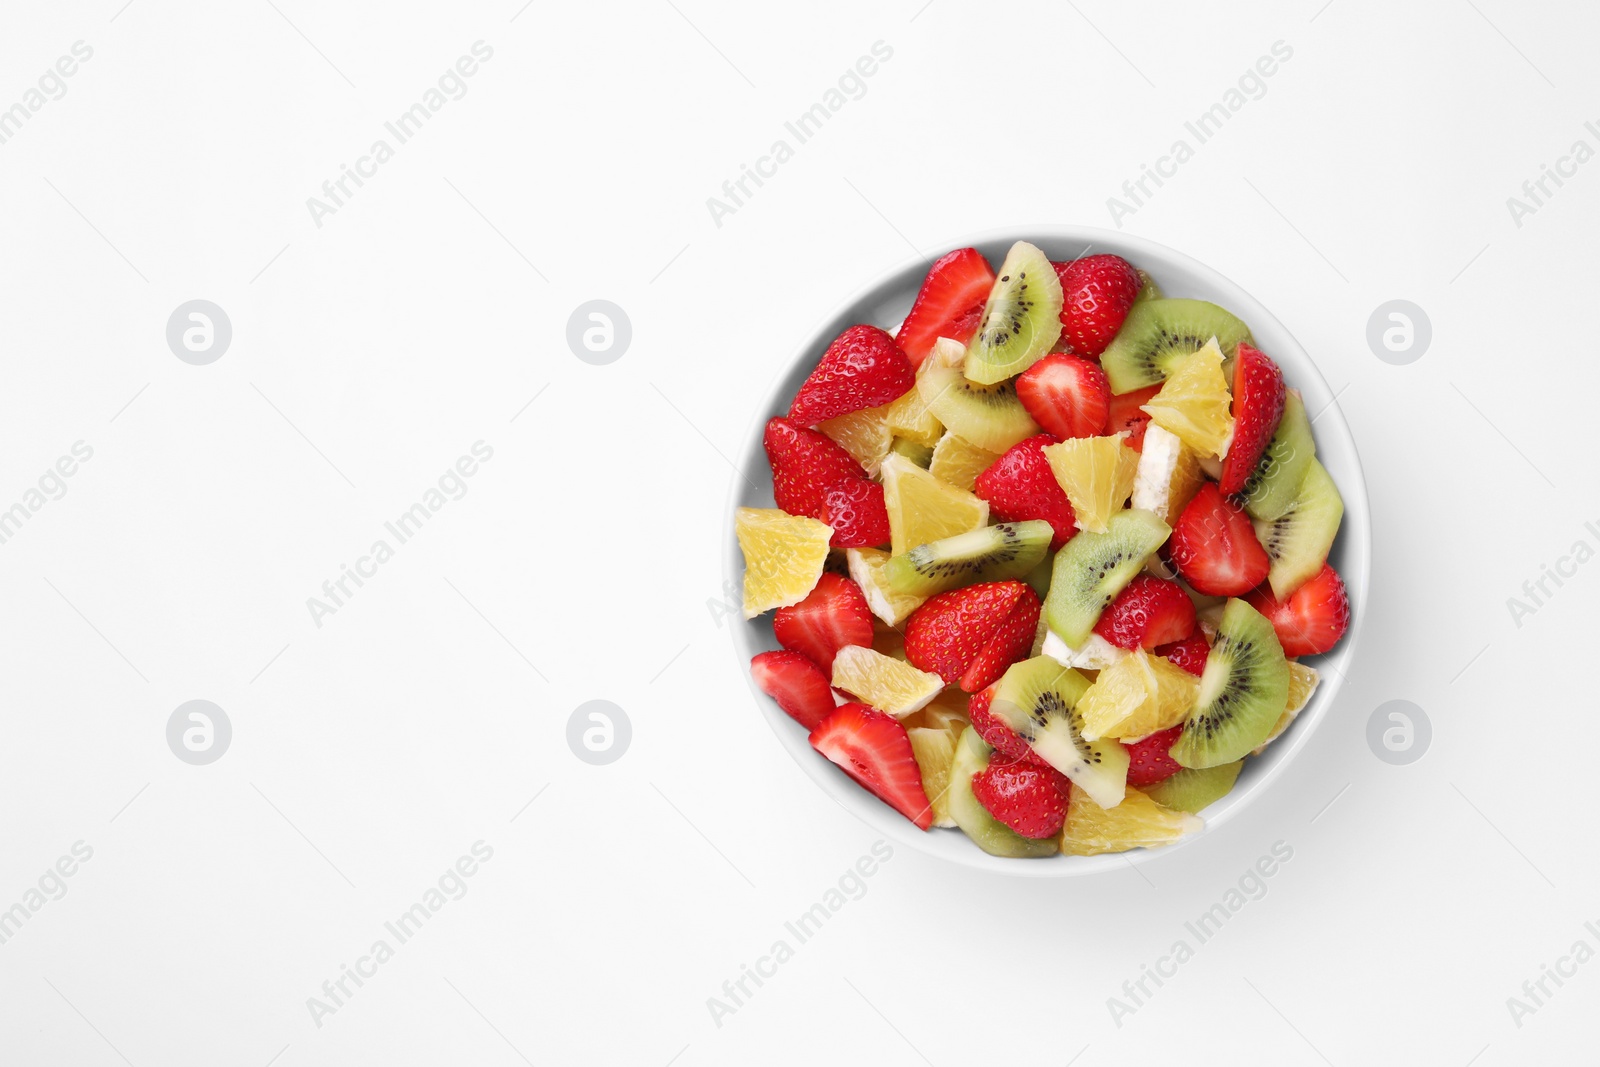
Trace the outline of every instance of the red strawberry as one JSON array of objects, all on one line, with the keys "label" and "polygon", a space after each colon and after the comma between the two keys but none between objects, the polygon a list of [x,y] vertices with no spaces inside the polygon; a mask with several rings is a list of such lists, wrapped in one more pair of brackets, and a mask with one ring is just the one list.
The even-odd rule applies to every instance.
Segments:
[{"label": "red strawberry", "polygon": [[866,788],[924,830],[931,828],[932,812],[908,736],[900,723],[893,718],[864,704],[848,703],[833,710],[809,735],[812,746]]},{"label": "red strawberry", "polygon": [[1045,445],[1056,443],[1056,438],[1048,434],[1038,434],[1015,445],[976,477],[973,492],[991,504],[991,518],[1001,521],[1023,521],[1042,518],[1050,523],[1054,532],[1051,548],[1058,549],[1076,533],[1075,516],[1068,498],[1056,479],[1042,450]]},{"label": "red strawberry", "polygon": [[[977,665],[979,676],[992,672],[995,663],[1009,655],[1018,642],[1018,605],[1030,603],[1035,627],[1040,607],[1038,596],[1022,582],[1012,580],[978,584],[942,593],[930,599],[911,615],[905,625],[905,653],[907,661],[919,669],[939,674],[947,684],[960,680],[966,692],[983,688],[990,680],[969,687],[966,672]],[[1034,631],[1031,626],[1026,633],[1030,646]]]},{"label": "red strawberry", "polygon": [[993,759],[985,770],[973,776],[971,785],[975,797],[995,818],[1023,837],[1038,839],[1051,837],[1060,832],[1065,821],[1071,781],[1052,768],[1034,763]]},{"label": "red strawberry", "polygon": [[1112,396],[1109,405],[1106,434],[1113,435],[1126,430],[1129,434],[1124,443],[1136,451],[1142,451],[1142,442],[1151,417],[1140,409],[1153,398],[1162,386],[1158,384],[1140,390]]},{"label": "red strawberry", "polygon": [[811,592],[797,604],[777,609],[773,619],[774,633],[781,647],[805,654],[825,672],[830,672],[837,650],[848,645],[871,646],[874,634],[873,617],[861,589],[851,579],[832,573],[823,573]]},{"label": "red strawberry", "polygon": [[1143,283],[1137,272],[1127,261],[1116,255],[1098,254],[1067,262],[1053,264],[1062,287],[1064,301],[1061,316],[1063,331],[1077,353],[1098,358],[1119,331]]},{"label": "red strawberry", "polygon": [[751,662],[751,675],[760,689],[775,700],[783,710],[808,730],[814,729],[836,706],[828,675],[807,656],[795,651],[768,651],[756,655]]},{"label": "red strawberry", "polygon": [[1111,396],[1106,374],[1097,364],[1080,356],[1058,353],[1044,357],[1023,373],[1016,382],[1017,395],[1025,410],[1043,429],[1059,438],[1101,436],[1105,431]]},{"label": "red strawberry", "polygon": [[1030,761],[1048,766],[1021,737],[989,710],[996,686],[990,686],[971,695],[968,710],[971,724],[980,737],[1006,759],[1013,761]]},{"label": "red strawberry", "polygon": [[1127,649],[1142,648],[1149,650],[1157,646],[1183,640],[1193,633],[1196,621],[1195,608],[1188,595],[1176,583],[1145,574],[1135,576],[1103,611],[1094,628],[1095,632],[1114,645]]},{"label": "red strawberry", "polygon": [[1170,662],[1196,676],[1203,675],[1210,648],[1203,632],[1196,630],[1186,639],[1175,643],[1157,646],[1154,650],[1156,654],[1165,657]]},{"label": "red strawberry", "polygon": [[911,364],[892,336],[878,327],[857,324],[848,328],[831,343],[816,367],[796,395],[790,407],[789,418],[800,425],[810,426],[844,414],[889,403],[908,392],[915,384],[915,374]]},{"label": "red strawberry", "polygon": [[962,248],[943,256],[932,265],[909,313],[896,334],[897,341],[914,368],[921,366],[940,336],[966,343],[977,330],[982,311],[996,278],[987,261],[975,248]]},{"label": "red strawberry", "polygon": [[982,689],[997,681],[1012,664],[1028,656],[1037,632],[1042,604],[1030,588],[1029,595],[1019,598],[1011,613],[995,632],[988,643],[971,662],[958,680],[961,690],[970,693]]},{"label": "red strawberry", "polygon": [[835,548],[870,547],[890,542],[891,533],[882,484],[862,478],[843,480],[825,493],[821,517],[834,531],[829,544]]},{"label": "red strawberry", "polygon": [[847,450],[818,431],[800,426],[784,418],[776,417],[767,422],[764,438],[764,445],[773,474],[774,496],[778,507],[792,515],[822,519],[825,495],[830,488],[847,479],[865,479],[865,472]]},{"label": "red strawberry", "polygon": [[1130,761],[1127,782],[1128,786],[1147,786],[1164,780],[1184,768],[1170,756],[1170,748],[1177,740],[1184,728],[1180,725],[1148,736],[1138,742],[1126,745]]},{"label": "red strawberry", "polygon": [[1319,654],[1331,650],[1348,630],[1350,615],[1348,595],[1342,579],[1332,567],[1325,564],[1319,573],[1296,589],[1285,602],[1275,601],[1269,587],[1263,586],[1244,598],[1271,622],[1286,655],[1299,656]]},{"label": "red strawberry", "polygon": [[1201,593],[1217,596],[1240,596],[1252,590],[1266,578],[1270,567],[1269,557],[1258,541],[1252,524],[1243,511],[1225,499],[1215,483],[1207,482],[1185,508],[1179,518],[1169,543],[1172,562],[1191,586]]},{"label": "red strawberry", "polygon": [[1272,360],[1246,342],[1239,342],[1234,373],[1232,411],[1235,421],[1234,437],[1222,467],[1220,487],[1223,494],[1234,494],[1242,491],[1277,428],[1285,406],[1286,391],[1281,371]]}]

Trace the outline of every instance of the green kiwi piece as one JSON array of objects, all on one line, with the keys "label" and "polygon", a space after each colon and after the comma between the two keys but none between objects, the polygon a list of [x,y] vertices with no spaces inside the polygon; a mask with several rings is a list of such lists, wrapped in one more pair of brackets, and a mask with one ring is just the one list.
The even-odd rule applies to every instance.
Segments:
[{"label": "green kiwi piece", "polygon": [[1164,293],[1148,273],[1141,269],[1136,268],[1136,272],[1141,282],[1141,287],[1136,294],[1135,302],[1163,299]]},{"label": "green kiwi piece", "polygon": [[924,469],[928,469],[931,463],[933,451],[932,447],[923,445],[902,437],[895,437],[891,446],[891,451],[905,457]]},{"label": "green kiwi piece", "polygon": [[1271,562],[1268,578],[1275,598],[1283,601],[1302,584],[1317,574],[1325,563],[1343,516],[1342,498],[1334,482],[1319,462],[1313,460],[1308,467],[1291,504],[1280,516],[1272,520],[1256,520],[1253,527]]},{"label": "green kiwi piece", "polygon": [[1182,769],[1160,782],[1140,788],[1144,793],[1168,809],[1196,814],[1231,791],[1241,771],[1243,764],[1242,760],[1213,767],[1198,769]]},{"label": "green kiwi piece", "polygon": [[934,365],[931,357],[918,376],[917,383],[920,395],[929,408],[946,428],[973,445],[997,453],[1002,453],[1025,438],[1039,432],[1039,428],[1018,399],[1014,383],[1009,381],[986,385],[974,383],[965,376],[960,366]]},{"label": "green kiwi piece", "polygon": [[1048,550],[1053,534],[1051,525],[1042,519],[1018,522],[1001,523],[918,546],[891,558],[886,565],[886,575],[890,586],[895,592],[927,597],[965,585],[1023,577],[1035,568]]},{"label": "green kiwi piece", "polygon": [[1048,656],[1041,655],[1012,665],[997,684],[989,710],[1027,742],[1034,751],[1104,809],[1120,804],[1125,794],[1129,758],[1123,745],[1114,739],[1086,740],[1082,732],[1082,719],[1075,707],[1092,683],[1075,669],[1067,668]]},{"label": "green kiwi piece", "polygon": [[1300,485],[1315,455],[1315,444],[1302,399],[1297,391],[1291,389],[1286,395],[1285,406],[1279,425],[1241,491],[1233,499],[1256,520],[1273,520],[1283,515],[1295,501]]},{"label": "green kiwi piece", "polygon": [[1054,553],[1047,551],[1038,563],[1023,579],[1035,592],[1042,601],[1048,596],[1053,568]]},{"label": "green kiwi piece", "polygon": [[1271,623],[1245,601],[1234,598],[1227,603],[1200,682],[1195,707],[1169,754],[1185,768],[1207,769],[1238,761],[1267,739],[1288,702],[1289,666]]},{"label": "green kiwi piece", "polygon": [[969,725],[963,731],[957,743],[947,788],[948,811],[955,822],[985,853],[1008,858],[1037,858],[1055,854],[1059,847],[1056,838],[1031,839],[1021,836],[993,817],[976,797],[972,789],[972,778],[987,769],[993,750]]},{"label": "green kiwi piece", "polygon": [[1034,245],[1019,241],[1012,246],[1001,266],[982,313],[981,324],[968,349],[964,369],[967,377],[978,384],[993,384],[1018,375],[1049,352],[1060,336],[1063,295],[1058,276],[1047,256]]},{"label": "green kiwi piece", "polygon": [[1240,341],[1250,341],[1251,333],[1245,323],[1217,305],[1200,300],[1163,298],[1135,301],[1120,331],[1102,355],[1101,362],[1113,393],[1122,394],[1162,382],[1182,359],[1204,347],[1213,336],[1217,339],[1225,357],[1232,357]]},{"label": "green kiwi piece", "polygon": [[1171,531],[1166,522],[1148,510],[1127,508],[1112,517],[1104,534],[1080,531],[1056,553],[1045,611],[1051,630],[1071,647],[1079,648],[1087,638],[1103,610],[1143,567],[1147,558],[1166,540]]}]

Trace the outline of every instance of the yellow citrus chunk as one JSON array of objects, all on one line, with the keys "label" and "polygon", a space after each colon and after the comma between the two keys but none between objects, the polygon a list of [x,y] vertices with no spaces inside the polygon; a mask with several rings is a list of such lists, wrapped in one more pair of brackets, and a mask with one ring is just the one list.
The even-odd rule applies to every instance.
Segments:
[{"label": "yellow citrus chunk", "polygon": [[892,434],[928,447],[934,446],[944,431],[942,424],[933,414],[917,388],[913,387],[910,391],[884,407],[886,421]]},{"label": "yellow citrus chunk", "polygon": [[1198,453],[1169,431],[1158,425],[1147,425],[1129,506],[1153,512],[1164,518],[1170,526],[1175,526],[1179,516],[1206,480]]},{"label": "yellow citrus chunk", "polygon": [[1102,670],[1076,706],[1083,719],[1082,735],[1088,740],[1109,737],[1136,739],[1184,723],[1195,706],[1199,685],[1199,678],[1159,657],[1138,649]]},{"label": "yellow citrus chunk", "polygon": [[891,553],[871,548],[849,548],[845,554],[850,576],[861,589],[873,614],[891,627],[897,627],[928,598],[901,593],[891,590],[885,569]]},{"label": "yellow citrus chunk", "polygon": [[1155,396],[1140,409],[1151,416],[1153,422],[1177,436],[1202,456],[1221,458],[1225,455],[1233,434],[1233,419],[1230,412],[1231,396],[1222,368],[1223,355],[1214,337],[1207,345],[1182,360],[1174,369]]},{"label": "yellow citrus chunk", "polygon": [[890,526],[892,554],[901,554],[917,546],[978,529],[987,524],[989,504],[971,493],[948,485],[903,456],[891,452],[882,463],[882,477]]},{"label": "yellow citrus chunk", "polygon": [[1111,516],[1123,508],[1134,486],[1141,455],[1124,444],[1122,435],[1069,439],[1044,447],[1043,452],[1057,481],[1065,492],[1073,508],[1078,529],[1094,533],[1106,533]]},{"label": "yellow citrus chunk", "polygon": [[939,695],[945,686],[939,675],[919,670],[908,663],[862,646],[844,646],[834,659],[831,684],[874,708],[899,718],[921,709]]},{"label": "yellow citrus chunk", "polygon": [[1072,788],[1066,821],[1061,836],[1061,851],[1068,854],[1084,856],[1128,851],[1140,847],[1150,848],[1169,844],[1204,827],[1203,821],[1197,816],[1165,808],[1135,788],[1129,788],[1122,802],[1112,809],[1102,809],[1082,789]]},{"label": "yellow citrus chunk", "polygon": [[832,530],[827,524],[815,519],[793,516],[781,510],[740,507],[736,513],[736,533],[745,561],[743,608],[746,619],[753,618],[770,609],[792,605],[805,598],[815,586],[827,561]]},{"label": "yellow citrus chunk", "polygon": [[948,797],[951,769],[954,760],[957,735],[943,729],[920,727],[908,727],[907,733],[920,774],[925,795],[929,798],[934,827],[955,827],[956,823],[950,814]]},{"label": "yellow citrus chunk", "polygon": [[974,445],[948,430],[934,447],[929,471],[937,478],[954,487],[970,492],[977,476],[999,459],[1000,455]]},{"label": "yellow citrus chunk", "polygon": [[1286,708],[1264,742],[1253,750],[1253,754],[1260,754],[1268,743],[1280,736],[1309,702],[1320,682],[1320,674],[1316,669],[1292,660],[1288,662],[1289,672],[1289,688]]},{"label": "yellow citrus chunk", "polygon": [[890,451],[894,436],[887,422],[887,406],[858,410],[818,424],[817,429],[847,450],[871,477],[878,477],[882,460]]}]

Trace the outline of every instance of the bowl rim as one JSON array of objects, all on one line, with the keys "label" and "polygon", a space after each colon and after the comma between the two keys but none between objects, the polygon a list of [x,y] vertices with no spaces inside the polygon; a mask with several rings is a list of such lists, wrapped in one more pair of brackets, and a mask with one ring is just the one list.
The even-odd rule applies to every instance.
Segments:
[{"label": "bowl rim", "polygon": [[[1096,251],[1120,254],[1155,277],[1174,267],[1200,276],[1217,295],[1214,300],[1250,324],[1253,335],[1271,334],[1275,360],[1286,350],[1295,369],[1289,385],[1328,400],[1312,421],[1333,415],[1317,429],[1319,458],[1328,444],[1338,451],[1341,473],[1335,480],[1345,504],[1339,535],[1340,571],[1352,603],[1350,625],[1339,648],[1314,659],[1323,677],[1307,706],[1296,717],[1292,727],[1260,757],[1254,757],[1241,784],[1204,814],[1204,828],[1170,846],[1085,857],[1059,855],[1030,860],[990,856],[954,829],[959,849],[936,847],[934,833],[922,831],[814,752],[800,727],[756,686],[748,668],[750,657],[762,650],[753,637],[766,614],[750,621],[736,618],[731,641],[740,672],[781,746],[826,795],[880,834],[929,856],[973,869],[1031,878],[1078,877],[1143,864],[1194,846],[1247,808],[1275,782],[1307,745],[1341,690],[1363,626],[1371,566],[1370,503],[1357,447],[1334,394],[1310,353],[1265,305],[1215,268],[1166,245],[1120,231],[1056,223],[988,229],[941,242],[935,246],[949,250],[1026,240],[1080,248],[1074,259]],[[722,524],[724,589],[737,590],[742,584],[743,560],[733,533],[736,514],[751,458],[763,456],[762,436],[767,420],[788,409],[787,387],[803,360],[814,359],[826,346],[837,323],[886,292],[918,285],[936,257],[918,255],[907,258],[853,291],[812,324],[773,375],[742,439]]]}]

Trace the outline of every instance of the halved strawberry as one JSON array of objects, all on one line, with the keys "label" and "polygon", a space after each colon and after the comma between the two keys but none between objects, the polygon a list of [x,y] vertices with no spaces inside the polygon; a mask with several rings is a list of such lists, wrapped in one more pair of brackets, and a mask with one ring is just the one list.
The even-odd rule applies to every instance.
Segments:
[{"label": "halved strawberry", "polygon": [[931,828],[932,812],[908,735],[899,721],[860,702],[838,706],[811,732],[809,740],[813,747],[870,791],[924,830]]},{"label": "halved strawberry", "polygon": [[1325,564],[1320,572],[1295,590],[1284,603],[1277,601],[1265,585],[1244,598],[1271,622],[1286,655],[1299,656],[1319,654],[1331,650],[1348,630],[1350,618],[1348,594],[1340,576],[1330,565]]},{"label": "halved strawberry", "polygon": [[1137,272],[1126,260],[1112,254],[1098,254],[1067,262],[1053,264],[1063,291],[1063,308],[1060,316],[1064,333],[1071,342],[1073,350],[1084,355],[1098,357],[1119,331],[1143,283]]},{"label": "halved strawberry", "polygon": [[972,694],[968,707],[969,720],[977,734],[1003,757],[1013,761],[1032,761],[1048,766],[1019,735],[989,710],[996,685],[992,685]]},{"label": "halved strawberry", "polygon": [[909,391],[915,384],[915,370],[891,335],[876,326],[856,325],[846,329],[830,345],[791,403],[789,418],[799,425],[810,426],[855,411],[887,404]]},{"label": "halved strawberry", "polygon": [[820,432],[796,424],[781,416],[768,421],[764,436],[764,445],[773,474],[774,496],[778,507],[791,515],[822,519],[826,492],[840,482],[849,479],[865,480],[865,472],[849,452]]},{"label": "halved strawberry", "polygon": [[939,337],[947,337],[965,344],[977,330],[982,311],[996,278],[986,259],[975,248],[962,248],[944,255],[932,265],[909,313],[896,334],[896,340],[914,368],[921,366]]},{"label": "halved strawberry", "polygon": [[[961,679],[963,689],[970,692],[988,685],[988,681],[968,687],[966,673],[977,663],[980,675],[991,671],[994,663],[1005,658],[1016,645],[1019,621],[1015,616],[1019,604],[1031,602],[1035,627],[1041,605],[1035,592],[1022,582],[1012,580],[976,584],[936,595],[912,613],[905,625],[905,656],[910,665],[939,675],[948,684]],[[990,646],[998,641],[1000,647],[992,652]],[[1028,629],[1030,645],[1034,630]]]},{"label": "halved strawberry", "polygon": [[957,681],[963,691],[970,693],[983,689],[997,681],[1011,665],[1028,656],[1037,632],[1042,606],[1036,594],[1030,588],[1027,595],[1019,598],[1011,613],[1001,624],[988,643],[971,662]]},{"label": "halved strawberry", "polygon": [[1042,450],[1045,445],[1057,443],[1057,439],[1049,434],[1037,434],[1016,444],[976,477],[973,492],[990,503],[992,519],[1005,522],[1041,519],[1050,522],[1053,532],[1052,549],[1060,549],[1077,531],[1073,509]]},{"label": "halved strawberry", "polygon": [[1232,412],[1235,422],[1234,436],[1221,470],[1220,486],[1222,493],[1231,495],[1242,491],[1276,430],[1285,407],[1286,391],[1281,371],[1276,363],[1248,343],[1241,341],[1238,346],[1234,374]]},{"label": "halved strawberry", "polygon": [[1169,750],[1184,730],[1181,725],[1148,736],[1140,741],[1126,745],[1129,758],[1127,781],[1128,786],[1144,786],[1151,785],[1170,777],[1183,767],[1171,757]]},{"label": "halved strawberry", "polygon": [[1170,644],[1157,646],[1153,651],[1158,655],[1165,657],[1170,662],[1196,676],[1203,675],[1210,648],[1204,633],[1197,629],[1187,639]]},{"label": "halved strawberry", "polygon": [[1102,612],[1093,630],[1112,644],[1125,649],[1143,648],[1147,650],[1185,639],[1195,631],[1196,613],[1192,600],[1176,583],[1145,574],[1138,574]]},{"label": "halved strawberry", "polygon": [[862,478],[852,478],[839,482],[824,494],[822,513],[819,517],[833,529],[830,545],[836,548],[872,547],[888,543],[892,537],[882,484]]},{"label": "halved strawberry", "polygon": [[784,650],[759,653],[751,661],[751,675],[760,689],[775,700],[783,710],[808,730],[813,729],[836,708],[828,676],[816,663],[800,652]]},{"label": "halved strawberry", "polygon": [[1026,411],[1047,432],[1059,438],[1101,436],[1105,431],[1111,396],[1107,377],[1098,364],[1080,356],[1057,353],[1045,357],[1026,370],[1016,381],[1017,396]]},{"label": "halved strawberry", "polygon": [[1224,498],[1216,484],[1207,482],[1184,509],[1174,529],[1169,543],[1172,562],[1193,588],[1202,593],[1217,596],[1240,596],[1250,591],[1266,579],[1270,566],[1269,557],[1258,541],[1253,525],[1244,512]]},{"label": "halved strawberry", "polygon": [[974,795],[988,812],[1019,835],[1034,839],[1049,838],[1060,832],[1065,821],[1071,786],[1070,780],[1050,766],[1033,762],[992,759],[985,770],[973,776],[971,784]]},{"label": "halved strawberry", "polygon": [[1140,408],[1152,399],[1161,388],[1159,384],[1131,392],[1112,396],[1109,403],[1106,434],[1113,435],[1126,430],[1129,434],[1124,443],[1136,451],[1142,451],[1142,442],[1151,417]]},{"label": "halved strawberry", "polygon": [[791,606],[778,608],[773,617],[774,635],[783,648],[803,653],[826,673],[831,671],[834,658],[839,649],[848,645],[871,647],[874,635],[873,618],[861,588],[849,578],[830,572],[821,575],[812,591],[800,602]]}]

